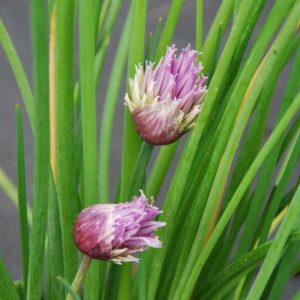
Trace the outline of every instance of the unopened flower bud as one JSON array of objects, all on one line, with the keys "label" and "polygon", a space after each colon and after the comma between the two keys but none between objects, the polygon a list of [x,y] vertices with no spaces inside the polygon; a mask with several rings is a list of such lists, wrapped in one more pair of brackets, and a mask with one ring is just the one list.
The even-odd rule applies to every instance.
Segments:
[{"label": "unopened flower bud", "polygon": [[136,73],[134,77],[129,80],[129,91],[125,98],[125,103],[128,107],[132,115],[138,134],[146,141],[151,144],[158,145],[170,144],[176,140],[195,125],[195,121],[200,111],[202,101],[207,91],[205,83],[208,78],[201,74],[202,68],[202,63],[197,63],[198,51],[190,50],[190,46],[182,50],[178,57],[175,55],[177,50],[174,45],[167,49],[166,54],[155,67],[153,63],[147,62],[145,68],[141,65],[136,66]]},{"label": "unopened flower bud", "polygon": [[149,247],[160,248],[162,244],[158,237],[154,235],[154,231],[159,228],[165,226],[165,222],[158,222],[153,219],[162,212],[152,204],[148,204],[145,196],[142,191],[140,197],[134,197],[131,202],[116,204],[98,204],[85,208],[79,215],[74,226],[74,239],[79,250],[90,257],[102,260],[108,260],[118,264],[123,262],[140,261],[132,254],[145,250]]}]

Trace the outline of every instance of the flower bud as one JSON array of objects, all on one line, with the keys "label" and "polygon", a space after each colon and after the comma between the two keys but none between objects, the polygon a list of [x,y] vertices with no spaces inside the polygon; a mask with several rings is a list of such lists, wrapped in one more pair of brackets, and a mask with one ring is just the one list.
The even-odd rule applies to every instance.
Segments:
[{"label": "flower bud", "polygon": [[141,190],[141,196],[133,198],[131,202],[116,204],[98,204],[85,208],[79,215],[74,226],[74,239],[79,250],[90,257],[102,260],[108,260],[118,264],[132,261],[137,262],[140,260],[131,254],[146,250],[149,247],[160,248],[162,244],[158,237],[154,235],[154,231],[159,228],[165,226],[165,222],[154,221],[154,218],[162,212],[153,205],[153,199],[151,204],[147,204],[147,199]]},{"label": "flower bud", "polygon": [[189,46],[182,50],[178,57],[175,55],[177,50],[174,45],[167,49],[166,55],[161,59],[157,66],[152,63],[147,62],[145,68],[141,65],[136,66],[136,73],[134,77],[129,80],[129,91],[125,98],[125,103],[128,107],[132,115],[138,134],[146,141],[151,144],[158,145],[165,145],[173,142],[195,125],[195,121],[200,111],[202,101],[207,91],[205,83],[208,78],[201,74],[202,68],[201,63],[197,63],[198,52],[191,50]]}]

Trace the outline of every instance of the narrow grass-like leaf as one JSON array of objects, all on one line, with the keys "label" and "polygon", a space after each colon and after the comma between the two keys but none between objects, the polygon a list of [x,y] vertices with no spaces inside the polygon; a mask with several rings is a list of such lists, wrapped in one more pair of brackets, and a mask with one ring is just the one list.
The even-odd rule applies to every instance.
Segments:
[{"label": "narrow grass-like leaf", "polygon": [[[186,274],[190,272],[196,260],[199,255],[199,251],[203,246],[209,232],[210,227],[215,216],[215,211],[222,196],[223,191],[230,168],[236,149],[254,105],[266,79],[267,79],[272,67],[277,61],[277,53],[282,50],[283,46],[282,41],[287,41],[293,33],[292,25],[295,20],[291,18],[279,35],[265,60],[257,74],[254,78],[254,84],[248,91],[244,97],[231,134],[225,151],[222,156],[218,169],[213,182],[211,188],[206,188],[206,193],[209,189],[209,195],[207,202],[198,230],[185,270]],[[199,192],[200,198],[207,194]],[[220,139],[220,146],[223,138],[225,138],[225,133]],[[238,99],[233,94],[231,99]],[[235,110],[231,104],[230,109]],[[205,181],[209,180],[206,176]],[[223,124],[223,128],[227,128]],[[215,163],[212,159],[211,163]],[[194,220],[193,216],[190,220]],[[218,146],[216,145],[216,150]]]},{"label": "narrow grass-like leaf", "polygon": [[[140,265],[139,272],[139,291],[138,289],[139,295],[139,300],[146,300],[147,290],[147,265],[145,261]],[[142,254],[141,258],[142,260],[146,258],[145,255]]]},{"label": "narrow grass-like leaf", "polygon": [[56,60],[55,64],[56,68],[55,76],[56,82],[56,159],[57,166],[56,185],[62,234],[62,239],[64,259],[64,277],[68,281],[72,281],[75,275],[77,266],[77,260],[76,249],[72,237],[73,225],[76,213],[75,171],[74,166],[74,123],[73,84],[73,51],[74,13],[74,1],[70,0],[58,0],[56,4],[57,15],[56,20]]},{"label": "narrow grass-like leaf", "polygon": [[221,297],[225,295],[228,291],[231,288],[248,273],[256,268],[257,264],[265,257],[270,247],[271,242],[264,244],[243,256],[238,259],[228,266],[223,270],[217,274],[209,281],[203,287],[197,295],[204,299],[211,299],[214,297]]},{"label": "narrow grass-like leaf", "polygon": [[219,27],[218,34],[216,38],[215,46],[212,50],[211,59],[209,67],[209,68],[210,69],[206,68],[208,79],[210,81],[213,76],[213,74],[217,64],[219,51],[220,49],[221,42],[223,35],[223,31],[222,24],[220,24]]},{"label": "narrow grass-like leaf", "polygon": [[146,169],[152,153],[153,149],[154,146],[149,144],[145,142],[143,142],[140,149],[139,153],[137,157],[136,163],[133,169],[133,172],[132,177],[130,183],[129,193],[126,198],[126,199],[132,196],[133,195],[137,195],[138,191],[142,188],[146,173]]},{"label": "narrow grass-like leaf", "polygon": [[[84,188],[83,186],[84,195],[83,202],[85,207],[94,204],[98,202],[97,173],[97,143],[96,120],[96,87],[94,73],[95,55],[94,57],[95,50],[94,25],[95,21],[94,6],[94,0],[83,0],[79,2],[79,39],[80,79],[80,90],[82,130],[81,129],[82,136],[83,178]],[[98,282],[99,278],[99,266],[96,261],[93,261],[88,270],[85,282],[85,297],[88,299],[93,299],[98,298],[99,288]]]},{"label": "narrow grass-like leaf", "polygon": [[48,23],[47,18],[47,4],[38,0],[31,0],[30,4],[31,8],[31,24],[33,51],[33,63],[35,106],[34,126],[35,130],[35,139],[34,183],[33,210],[33,217],[32,230],[30,244],[30,253],[28,279],[27,299],[37,300],[41,298],[44,254],[46,231],[46,225],[48,204],[49,172],[50,161],[49,160],[50,149],[49,132],[49,112],[48,89],[48,48],[47,43],[48,39],[47,28]]},{"label": "narrow grass-like leaf", "polygon": [[[104,24],[103,22],[103,28],[101,28],[101,23],[99,29],[102,30],[103,30],[103,35],[106,36],[110,36],[115,24],[117,20],[118,14],[119,14],[122,3],[122,0],[110,0],[111,2],[109,9],[105,18],[104,19],[105,14],[101,14],[101,16],[105,22]],[[105,11],[106,10],[101,11],[104,13]]]},{"label": "narrow grass-like leaf", "polygon": [[52,173],[54,178],[56,177],[56,102],[56,93],[55,88],[56,90],[55,82],[56,84],[55,77],[55,59],[56,37],[56,8],[53,3],[51,11],[50,25],[49,38],[49,99],[50,129],[50,161]]},{"label": "narrow grass-like leaf", "polygon": [[[5,173],[3,169],[0,166],[0,185],[2,189],[6,194],[13,204],[17,207],[18,207],[18,193],[17,189],[14,185],[12,181],[10,179]],[[32,224],[32,212],[31,208],[28,203],[27,206],[27,210],[28,222],[31,227]]]},{"label": "narrow grass-like leaf", "polygon": [[3,23],[0,18],[0,42],[10,63],[12,70],[14,74],[20,90],[28,115],[33,131],[34,131],[34,102],[33,95],[31,91],[30,86],[23,67],[8,33]]},{"label": "narrow grass-like leaf", "polygon": [[178,146],[179,142],[176,142],[169,145],[163,147],[160,151],[152,169],[151,174],[148,180],[146,190],[149,195],[154,196],[156,197],[159,193],[170,166],[173,160],[176,150]]},{"label": "narrow grass-like leaf", "polygon": [[62,242],[61,231],[57,198],[54,181],[54,180],[51,176],[49,186],[49,198],[48,221],[48,227],[47,260],[47,276],[48,276],[46,288],[46,299],[55,299],[60,300],[64,299],[65,295],[63,290],[61,286],[57,281],[56,277],[64,274],[64,259],[63,255]]},{"label": "narrow grass-like leaf", "polygon": [[214,247],[238,205],[245,192],[248,188],[265,159],[274,148],[277,143],[288,126],[290,121],[296,114],[300,107],[300,94],[297,97],[288,109],[265,144],[262,149],[256,157],[233,196],[229,202],[224,212],[220,218],[216,226],[209,239],[205,245],[193,266],[190,270],[189,275],[186,271],[184,275],[183,273],[182,279],[175,295],[181,297],[180,299],[188,299],[188,298],[201,271],[204,264]]},{"label": "narrow grass-like leaf", "polygon": [[278,300],[280,299],[280,295],[282,295],[284,288],[289,279],[292,275],[292,269],[294,265],[296,258],[300,248],[300,243],[298,240],[298,242],[292,245],[288,245],[288,247],[286,251],[285,252],[280,264],[275,278],[273,282],[271,282],[272,286],[267,297],[268,300]]},{"label": "narrow grass-like leaf", "polygon": [[94,1],[90,0],[88,1],[80,1],[79,16],[79,33],[80,39],[79,43],[80,59],[80,82],[82,131],[83,160],[84,184],[84,200],[85,206],[93,204],[97,201],[97,174],[96,163],[97,159],[96,144],[97,137],[96,136],[96,90],[94,74],[94,55],[95,51],[94,32]]},{"label": "narrow grass-like leaf", "polygon": [[166,21],[157,50],[155,58],[157,62],[158,61],[165,51],[167,46],[170,46],[175,28],[178,21],[179,15],[184,1],[182,0],[172,0],[172,1]]},{"label": "narrow grass-like leaf", "polygon": [[156,56],[158,45],[161,37],[162,25],[162,18],[159,18],[157,22],[154,38],[152,42],[151,52],[149,58],[150,56],[149,60],[154,60]]},{"label": "narrow grass-like leaf", "polygon": [[148,36],[145,52],[144,59],[144,66],[146,61],[152,61],[151,55],[151,51],[153,44],[153,35],[151,31]]},{"label": "narrow grass-like leaf", "polygon": [[[300,185],[296,192],[285,217],[275,237],[271,247],[266,257],[254,283],[246,299],[248,300],[255,299],[259,299],[270,277],[282,254],[283,249],[287,240],[288,236],[297,223],[299,218],[300,210],[300,200],[299,202],[300,194]],[[298,100],[300,97],[298,95]]]},{"label": "narrow grass-like leaf", "polygon": [[24,295],[26,295],[27,289],[28,266],[29,264],[29,231],[28,224],[27,207],[25,167],[25,157],[24,142],[23,129],[22,118],[19,104],[16,107],[16,122],[17,144],[17,159],[18,165],[17,169],[18,179],[18,199],[20,234],[21,238],[22,258],[22,274]]},{"label": "narrow grass-like leaf", "polygon": [[[196,295],[204,299],[212,299],[216,297],[221,297],[227,294],[230,289],[240,280],[248,273],[255,269],[260,261],[264,258],[272,245],[272,241],[261,245],[250,252],[244,255],[233,262],[224,269],[218,273],[201,288]],[[299,232],[296,232],[291,234],[288,241],[288,247],[294,247],[298,244],[300,239]],[[280,296],[280,293],[276,294]]]},{"label": "narrow grass-like leaf", "polygon": [[271,75],[264,88],[257,105],[249,128],[246,137],[241,146],[241,150],[239,154],[238,160],[236,164],[239,168],[235,168],[231,181],[229,189],[227,193],[227,197],[230,197],[240,181],[242,176],[246,171],[254,157],[257,152],[263,138],[264,133],[266,129],[266,124],[268,113],[269,108],[271,104],[272,97],[274,89],[277,83],[278,77],[284,65],[286,64],[293,52],[289,53],[291,49],[295,49],[290,47],[290,43],[289,42],[285,49],[280,55],[282,58],[280,63],[276,64],[274,69],[271,74]]},{"label": "narrow grass-like leaf", "polygon": [[205,73],[209,68],[210,70],[210,64],[212,60],[211,58],[214,52],[215,45],[218,38],[220,25],[225,29],[226,28],[233,10],[234,2],[234,0],[225,0],[223,1],[222,1],[218,11],[212,25],[211,26],[203,47],[203,64],[206,70]]},{"label": "narrow grass-like leaf", "polygon": [[[276,217],[281,214],[284,210],[286,210],[290,203],[293,197],[300,182],[300,177],[299,175],[295,184],[282,198],[280,202],[280,205],[277,212]],[[274,196],[272,192],[270,197]],[[272,228],[269,230],[272,231]]]},{"label": "narrow grass-like leaf", "polygon": [[[121,0],[113,0],[107,13],[105,11],[106,3],[109,5],[110,0],[104,2],[103,7],[101,14],[98,31],[98,35],[100,34],[100,30],[103,30],[99,43],[96,54],[95,61],[95,70],[96,82],[99,82],[99,78],[102,72],[105,59],[107,52],[108,47],[110,43],[111,37],[112,32],[121,8],[122,2]],[[105,18],[105,24],[103,22]]]},{"label": "narrow grass-like leaf", "polygon": [[300,149],[300,128],[292,141],[290,148],[280,169],[275,184],[275,190],[272,194],[262,216],[262,220],[264,220],[260,228],[261,230],[259,233],[259,235],[262,240],[266,240],[270,230],[272,222],[280,206],[280,202],[288,185],[290,177],[292,175],[298,159],[299,159]]},{"label": "narrow grass-like leaf", "polygon": [[120,269],[119,267],[113,264],[112,263],[109,267],[108,265],[108,272],[107,276],[105,289],[103,291],[103,299],[107,300],[116,299],[117,299],[118,295],[118,288],[117,288],[120,278],[120,273],[121,275]]},{"label": "narrow grass-like leaf", "polygon": [[196,31],[195,29],[196,35],[195,40],[196,48],[199,52],[200,51],[202,50],[203,38],[203,0],[197,0],[196,3]]},{"label": "narrow grass-like leaf", "polygon": [[55,183],[56,175],[56,95],[55,66],[56,32],[56,8],[52,2],[49,5],[51,13],[49,40],[49,86],[50,130],[50,162],[51,166],[49,182],[49,194],[48,217],[48,232],[46,264],[46,286],[45,295],[46,299],[55,299],[59,300],[64,298],[65,294],[63,288],[56,279],[57,276],[64,274],[64,269],[61,230],[60,223],[59,213]]},{"label": "narrow grass-like leaf", "polygon": [[[300,48],[298,48],[297,53],[295,59],[295,64],[293,65],[287,85],[283,101],[282,101],[278,115],[276,120],[279,120],[286,109],[293,99],[295,94],[298,92],[300,85],[299,75],[300,55]],[[267,188],[270,184],[270,180],[266,180],[263,176],[268,173],[268,170],[274,170],[278,159],[278,155],[280,150],[280,147],[275,151],[268,159],[265,164],[265,166],[259,178],[258,183],[259,188],[257,197],[263,197],[267,192]],[[278,199],[272,203],[271,201],[272,208],[267,213],[264,217],[265,217],[261,231],[260,236],[260,242],[262,243],[266,240],[272,220],[279,204]],[[286,181],[282,181],[287,183]],[[284,188],[284,186],[280,188]]]},{"label": "narrow grass-like leaf", "polygon": [[278,160],[279,161],[283,154],[286,150],[299,127],[300,125],[300,118],[299,118],[295,120],[295,121],[291,126],[287,132],[283,140],[282,141],[280,149],[278,156],[277,162],[278,164]]},{"label": "narrow grass-like leaf", "polygon": [[57,278],[58,281],[62,283],[62,284],[65,288],[68,293],[72,296],[73,300],[81,300],[80,296],[75,292],[67,281],[63,278],[59,276]]},{"label": "narrow grass-like leaf", "polygon": [[[232,194],[232,190],[234,190],[238,184],[242,176],[250,165],[251,161],[257,152],[264,135],[264,129],[266,126],[267,114],[272,94],[279,75],[282,68],[281,60],[285,60],[284,53],[286,51],[282,51],[279,55],[279,60],[273,69],[261,95],[259,102],[257,105],[257,110],[252,122],[249,133],[245,140],[245,144],[242,149],[239,158],[232,182],[232,189],[229,193],[230,197]],[[259,224],[254,220],[258,220],[264,197],[261,195],[257,197],[257,190],[256,190],[252,199],[246,219],[242,237],[237,250],[237,256],[246,253],[254,242],[254,236]],[[275,210],[277,210],[277,206]]]},{"label": "narrow grass-like leaf", "polygon": [[101,12],[103,8],[104,1],[102,0],[95,0],[94,3],[94,11],[95,13],[94,26],[95,44],[96,44],[98,36],[98,31],[100,20]]},{"label": "narrow grass-like leaf", "polygon": [[121,36],[117,51],[115,55],[114,62],[111,73],[105,98],[101,122],[101,129],[99,145],[99,198],[100,202],[108,202],[110,198],[109,195],[109,168],[111,145],[112,131],[114,116],[119,98],[119,94],[123,75],[126,64],[131,30],[131,20],[130,15],[128,15]]},{"label": "narrow grass-like leaf", "polygon": [[14,283],[9,274],[1,257],[0,258],[0,279],[1,277],[0,284],[0,298],[3,299],[18,300],[20,299],[18,294],[14,285]]},{"label": "narrow grass-like leaf", "polygon": [[97,32],[97,36],[99,36],[102,29],[103,29],[103,25],[105,18],[106,20],[108,10],[110,5],[111,0],[104,0],[102,2],[98,24],[96,32]]}]

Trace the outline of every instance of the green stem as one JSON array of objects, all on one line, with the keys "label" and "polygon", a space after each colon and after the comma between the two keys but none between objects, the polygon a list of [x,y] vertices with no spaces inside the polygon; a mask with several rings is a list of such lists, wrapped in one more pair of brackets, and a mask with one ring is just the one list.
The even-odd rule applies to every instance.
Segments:
[{"label": "green stem", "polygon": [[126,199],[131,197],[137,193],[140,188],[142,188],[143,183],[145,179],[145,175],[147,166],[151,156],[154,146],[145,142],[143,142],[140,149],[136,163],[134,167],[133,173],[131,179],[128,197],[126,197]]},{"label": "green stem", "polygon": [[107,14],[110,4],[111,0],[104,0],[102,4],[102,5],[98,22],[97,29],[97,37],[99,36],[102,29],[103,29],[103,25],[105,18],[106,16],[107,18]]},{"label": "green stem", "polygon": [[[96,121],[96,85],[94,73],[95,57],[95,33],[94,35],[95,23],[94,0],[81,0],[79,3],[79,43],[80,65],[80,94],[81,116],[82,149],[83,171],[83,202],[85,207],[94,204],[98,202],[97,175],[97,144]],[[84,291],[86,300],[98,298],[99,290],[99,266],[95,260],[91,265],[91,266],[86,278]]]},{"label": "green stem", "polygon": [[212,25],[211,26],[208,34],[205,40],[205,42],[203,46],[203,64],[205,68],[205,73],[209,69],[212,61],[212,56],[214,52],[215,45],[219,35],[219,31],[220,25],[221,24],[223,29],[225,29],[231,17],[234,5],[234,0],[226,0],[222,1],[218,11]]},{"label": "green stem", "polygon": [[114,116],[119,99],[119,95],[123,74],[125,68],[131,31],[131,16],[128,14],[124,27],[115,57],[104,102],[101,124],[101,129],[99,147],[99,179],[98,190],[100,202],[104,203],[109,201],[109,166],[111,149],[112,131],[114,120]]},{"label": "green stem", "polygon": [[[77,293],[79,292],[86,274],[89,267],[91,261],[91,257],[84,255],[81,262],[75,277],[72,283],[72,289]],[[69,293],[66,298],[66,300],[73,300],[73,298],[70,293]]]},{"label": "green stem", "polygon": [[156,53],[155,61],[156,60],[157,61],[162,57],[165,52],[167,46],[171,44],[176,25],[178,20],[181,9],[184,2],[183,0],[173,0],[170,7],[169,11],[164,28],[162,34]]},{"label": "green stem", "polygon": [[47,43],[48,39],[47,28],[47,7],[45,2],[37,0],[30,0],[31,12],[31,24],[33,51],[34,96],[35,100],[34,105],[34,130],[35,134],[34,147],[35,158],[34,165],[34,182],[33,205],[33,220],[30,244],[30,251],[28,276],[27,299],[37,300],[41,298],[44,254],[46,231],[46,226],[48,203],[49,173],[49,168],[50,164],[49,159],[50,150],[49,129],[49,113],[48,90],[48,47]]},{"label": "green stem", "polygon": [[25,157],[23,128],[22,117],[19,104],[16,107],[16,117],[17,139],[17,157],[18,165],[17,163],[18,183],[18,205],[20,232],[22,251],[22,275],[23,281],[24,295],[26,295],[27,289],[28,266],[29,262],[29,234],[28,227],[27,204],[26,190],[25,169]]},{"label": "green stem", "polygon": [[151,174],[148,181],[146,190],[149,195],[154,196],[154,197],[158,195],[167,173],[172,162],[178,146],[179,145],[179,141],[176,142],[166,146],[162,147],[159,153],[152,169]]},{"label": "green stem", "polygon": [[61,226],[64,261],[64,277],[67,281],[71,281],[76,272],[77,260],[76,248],[72,237],[72,233],[76,212],[76,191],[75,182],[76,178],[74,170],[74,118],[73,87],[74,83],[73,56],[73,51],[74,47],[73,43],[74,21],[75,9],[73,0],[58,0],[56,4],[57,11],[56,24],[56,40],[55,55],[56,59],[55,63],[56,93],[56,160],[57,167],[56,178],[57,197],[59,208]]},{"label": "green stem", "polygon": [[196,48],[199,52],[202,48],[203,40],[203,0],[197,0],[196,3]]}]

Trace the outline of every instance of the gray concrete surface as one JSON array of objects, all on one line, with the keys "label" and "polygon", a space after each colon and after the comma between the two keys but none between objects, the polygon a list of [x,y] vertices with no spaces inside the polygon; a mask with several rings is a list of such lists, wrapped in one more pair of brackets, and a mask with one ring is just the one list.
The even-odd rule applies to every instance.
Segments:
[{"label": "gray concrete surface", "polygon": [[[15,140],[14,108],[16,103],[23,103],[17,86],[9,65],[1,48],[0,56],[0,165],[14,182],[16,181]],[[28,1],[24,0],[0,0],[0,15],[4,22],[12,38],[27,73],[31,78],[31,56],[28,9]],[[0,252],[5,261],[12,276],[16,279],[20,277],[21,273],[21,258],[19,236],[18,217],[16,209],[0,188]],[[186,0],[181,14],[180,21],[175,34],[173,41],[180,48],[189,43],[194,44],[194,21],[195,1]],[[99,88],[97,96],[98,106],[98,116],[100,116],[101,108],[105,89],[108,79],[110,67],[112,63],[114,51],[117,44],[118,38],[129,2],[130,1],[126,0],[115,31],[112,40],[109,53],[104,68],[102,83]],[[122,138],[121,132],[123,103],[122,96],[120,96],[120,102],[113,134],[114,134],[114,146],[112,149],[111,166],[113,171],[111,176],[112,182],[111,190],[113,191],[118,178],[120,162],[120,145]],[[30,200],[32,193],[32,176],[33,142],[27,118],[25,117],[26,170],[27,175],[28,197]],[[147,31],[153,31],[156,23],[159,17],[165,17],[167,13],[169,1],[165,0],[150,0],[148,12],[148,27]],[[220,1],[215,0],[206,1],[204,13],[205,21],[204,28],[206,33],[207,32]],[[299,286],[299,280],[293,279],[286,289],[283,299],[290,299]],[[286,76],[286,70],[278,81],[278,86],[275,97],[275,101],[278,105],[283,90]],[[271,114],[272,116],[269,121],[270,126],[273,122],[278,106],[274,104]],[[266,14],[269,8],[267,7],[263,13]]]}]

